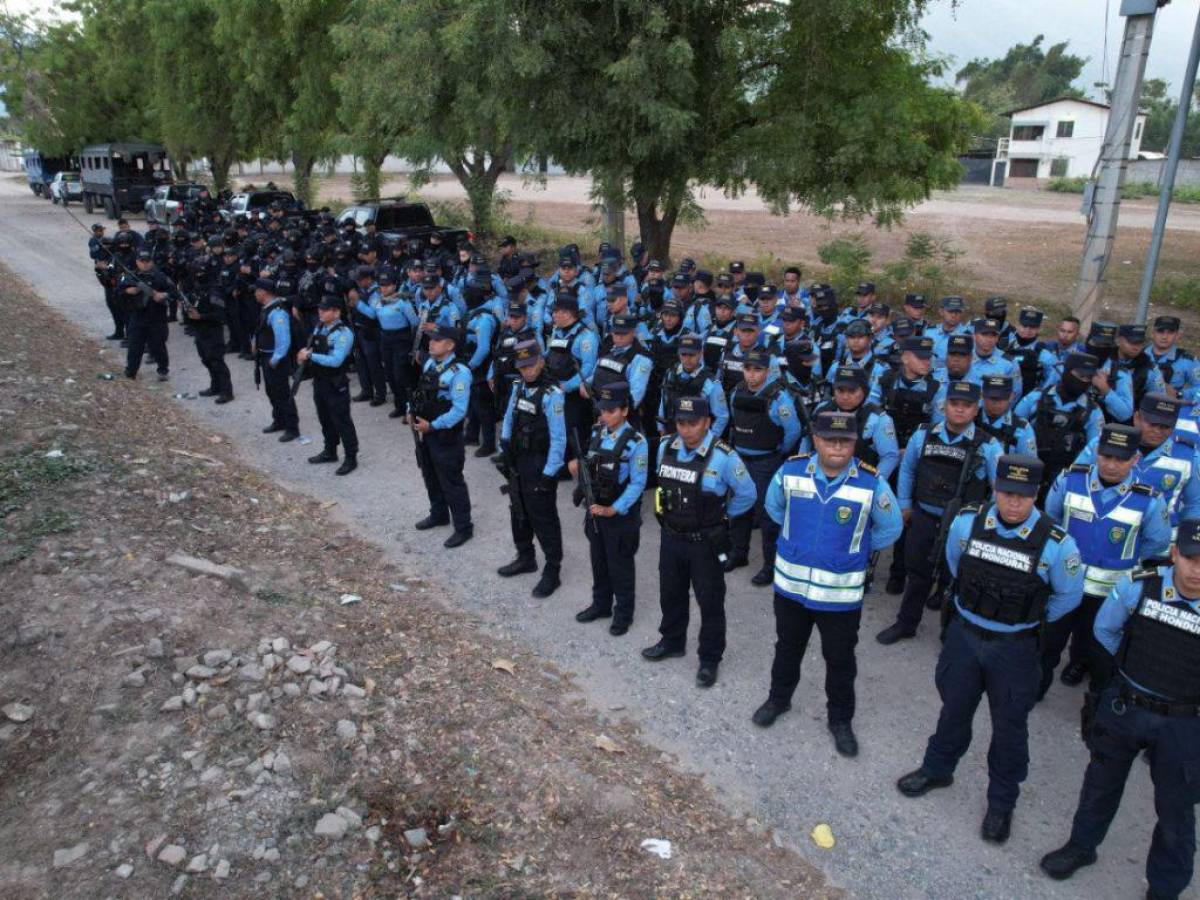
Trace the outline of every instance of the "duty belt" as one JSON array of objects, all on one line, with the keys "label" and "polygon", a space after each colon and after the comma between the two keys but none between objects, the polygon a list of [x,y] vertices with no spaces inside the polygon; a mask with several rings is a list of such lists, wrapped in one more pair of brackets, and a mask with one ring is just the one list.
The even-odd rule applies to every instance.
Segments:
[{"label": "duty belt", "polygon": [[1113,712],[1119,715],[1123,714],[1125,710],[1117,707],[1131,704],[1163,716],[1187,718],[1200,716],[1200,705],[1184,703],[1174,703],[1150,695],[1136,689],[1127,683],[1122,685],[1112,703]]},{"label": "duty belt", "polygon": [[964,627],[983,640],[988,641],[1016,640],[1031,637],[1037,637],[1039,630],[1037,626],[1014,631],[998,631],[985,628],[967,620],[959,614],[957,617]]},{"label": "duty belt", "polygon": [[715,526],[711,526],[694,531],[681,531],[673,528],[664,522],[660,521],[660,529],[668,536],[688,543],[700,543],[720,534],[727,527],[724,523]]}]

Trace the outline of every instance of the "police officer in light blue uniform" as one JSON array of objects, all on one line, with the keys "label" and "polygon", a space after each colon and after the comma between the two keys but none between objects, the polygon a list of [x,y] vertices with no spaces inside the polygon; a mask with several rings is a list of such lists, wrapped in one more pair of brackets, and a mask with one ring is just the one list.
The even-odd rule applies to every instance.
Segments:
[{"label": "police officer in light blue uniform", "polygon": [[[1097,651],[1092,635],[1094,616],[1117,581],[1147,558],[1164,557],[1171,541],[1171,531],[1165,501],[1151,486],[1138,481],[1135,466],[1141,436],[1140,429],[1116,424],[1105,425],[1097,444],[1095,463],[1073,465],[1058,477],[1046,498],[1045,513],[1069,532],[1078,546],[1084,566],[1084,597],[1074,615],[1069,660],[1060,677],[1064,685],[1078,685],[1088,672],[1098,672]],[[1042,695],[1049,687],[1063,647],[1047,640],[1043,649]]]},{"label": "police officer in light blue uniform", "polygon": [[324,441],[322,452],[308,459],[309,463],[317,464],[337,461],[339,443],[344,451],[344,460],[334,474],[345,475],[357,469],[358,437],[351,417],[349,384],[347,374],[354,341],[353,331],[341,319],[341,298],[326,296],[318,304],[319,324],[314,333],[310,347],[302,348],[297,355],[298,363],[308,363],[308,372],[312,377],[314,402]]},{"label": "police officer in light blue uniform", "polygon": [[1164,315],[1154,319],[1150,346],[1146,348],[1145,352],[1158,368],[1166,384],[1179,394],[1196,383],[1196,371],[1198,363],[1191,353],[1176,346],[1181,324],[1179,317]]},{"label": "police officer in light blue uniform", "polygon": [[674,434],[674,408],[679,399],[686,396],[701,396],[707,400],[712,418],[711,431],[718,436],[724,434],[730,419],[728,404],[719,378],[702,363],[703,344],[699,335],[685,334],[679,338],[678,363],[668,371],[663,378],[659,404],[656,413],[656,428],[661,435]]},{"label": "police officer in light blue uniform", "polygon": [[[1107,421],[1129,422],[1135,410],[1132,382],[1129,372],[1116,367],[1116,343],[1117,325],[1106,322],[1095,322],[1085,345],[1087,352],[1097,359],[1097,369],[1089,388],[1095,393]],[[1047,373],[1046,387],[1057,383],[1062,377],[1065,364]]]},{"label": "police officer in light blue uniform", "polygon": [[639,323],[636,317],[628,313],[622,313],[612,317],[607,345],[598,357],[589,386],[589,394],[594,397],[602,386],[620,381],[627,385],[633,410],[639,412],[647,390],[653,365],[650,355],[637,340]]},{"label": "police officer in light blue uniform", "polygon": [[608,285],[605,289],[605,296],[602,302],[598,304],[595,319],[595,326],[602,340],[610,334],[612,321],[615,316],[631,316],[636,323],[635,334],[644,347],[650,343],[651,333],[645,322],[640,320],[629,299],[628,293],[623,285],[617,283]]},{"label": "police officer in light blue uniform", "polygon": [[1000,332],[1000,323],[994,319],[980,318],[973,321],[973,333],[975,349],[967,379],[981,385],[982,379],[989,375],[999,375],[1009,377],[1013,380],[1013,398],[1019,400],[1023,392],[1020,365],[997,348]]},{"label": "police officer in light blue uniform", "polygon": [[[595,396],[600,421],[593,429],[586,451],[586,465],[593,495],[585,516],[584,531],[588,539],[593,579],[591,605],[576,614],[575,620],[582,623],[612,617],[609,632],[616,637],[625,634],[633,620],[635,608],[635,557],[640,543],[641,503],[648,472],[648,445],[646,439],[627,421],[631,410],[629,386],[622,382],[612,382],[599,389]],[[577,506],[587,502],[582,487],[577,487],[574,498]],[[579,459],[568,463],[572,474],[578,477]]]},{"label": "police officer in light blue uniform", "polygon": [[948,342],[951,337],[968,335],[969,331],[963,320],[965,313],[965,302],[961,296],[946,296],[940,302],[941,323],[935,328],[927,329],[925,334],[933,339],[934,358],[940,364],[944,365],[947,353]]},{"label": "police officer in light blue uniform", "polygon": [[1072,353],[1063,362],[1063,376],[1054,385],[1029,392],[1016,406],[1016,415],[1030,422],[1034,430],[1040,457],[1045,465],[1043,491],[1047,491],[1058,474],[1074,461],[1090,439],[1097,438],[1104,421],[1103,413],[1090,394],[1091,381],[1097,370],[1097,359],[1090,354]]},{"label": "police officer in light blue uniform", "polygon": [[415,524],[417,530],[426,530],[453,523],[454,532],[443,544],[450,549],[468,542],[473,535],[469,494],[463,475],[465,456],[463,429],[469,406],[472,378],[470,370],[456,359],[455,350],[461,333],[455,326],[439,325],[429,335],[428,355],[411,397],[409,422],[415,434],[415,451],[430,503],[430,514]]},{"label": "police officer in light blue uniform", "polygon": [[432,273],[428,273],[422,277],[420,292],[416,300],[420,326],[417,333],[418,349],[421,359],[417,361],[419,365],[427,352],[427,346],[430,335],[439,327],[455,327],[460,319],[460,314],[457,306],[446,290],[440,277]]},{"label": "police officer in light blue uniform", "polygon": [[1009,836],[1013,810],[1029,766],[1027,717],[1035,702],[1040,676],[1038,635],[1044,621],[1051,629],[1079,605],[1083,579],[1082,564],[1073,538],[1033,507],[1042,477],[1042,463],[1035,457],[1005,455],[997,463],[995,501],[964,508],[951,525],[945,552],[946,564],[956,580],[948,611],[951,615],[934,678],[943,703],[935,732],[929,739],[921,767],[901,777],[896,784],[903,795],[915,798],[952,783],[956,766],[970,745],[973,721],[981,697],[987,693],[993,737],[987,755],[989,782],[981,835],[986,842],[1003,843]]},{"label": "police officer in light blue uniform", "polygon": [[298,411],[291,391],[290,378],[297,348],[291,347],[291,328],[286,300],[275,296],[275,282],[266,278],[257,278],[254,284],[254,293],[261,310],[255,336],[256,365],[271,406],[272,420],[262,433],[282,432],[279,442],[291,442],[299,437]]},{"label": "police officer in light blue uniform", "polygon": [[726,573],[747,565],[751,533],[756,524],[762,532],[763,565],[752,578],[752,584],[763,587],[774,579],[774,550],[779,526],[765,514],[763,506],[767,485],[783,460],[796,446],[801,437],[801,425],[793,397],[781,376],[770,371],[772,359],[766,348],[754,348],[744,358],[743,379],[730,396],[731,417],[730,442],[744,462],[754,483],[758,497],[753,509],[730,521],[731,554],[725,568]]},{"label": "police officer in light blue uniform", "polygon": [[948,386],[944,420],[938,424],[919,427],[907,446],[900,466],[896,492],[907,527],[904,549],[907,582],[896,622],[875,636],[879,643],[889,645],[914,636],[934,589],[940,591],[946,579],[943,571],[938,583],[934,583],[934,553],[940,529],[948,526],[942,520],[948,505],[956,498],[967,503],[980,501],[987,497],[1001,451],[998,443],[974,424],[981,397],[980,387],[972,381],[954,381]]},{"label": "police officer in light blue uniform", "polygon": [[[560,291],[556,296],[551,312],[554,328],[546,342],[545,366],[548,376],[556,380],[564,395],[567,430],[576,432],[581,443],[587,436],[593,421],[590,401],[585,398],[581,389],[591,382],[598,358],[599,340],[595,331],[580,320],[580,309],[577,297],[569,291]],[[568,458],[572,454],[568,447]]]},{"label": "police officer in light blue uniform", "polygon": [[855,709],[856,647],[866,584],[866,573],[871,555],[894,544],[902,531],[902,521],[895,495],[874,468],[853,457],[858,434],[853,414],[832,410],[817,414],[812,428],[816,455],[802,454],[789,458],[770,479],[765,503],[768,516],[780,526],[774,572],[774,605],[777,639],[768,698],[753,714],[752,722],[766,728],[790,708],[792,695],[799,680],[801,663],[814,626],[819,630],[826,667],[827,720],[839,754],[856,757],[859,748],[851,724]]},{"label": "police officer in light blue uniform", "polygon": [[465,345],[459,356],[471,372],[472,381],[470,404],[464,436],[465,445],[479,445],[473,454],[477,458],[491,456],[496,450],[496,402],[488,382],[488,371],[495,334],[500,324],[502,313],[498,315],[487,298],[489,292],[478,271],[463,287],[463,296],[468,309],[464,326]]},{"label": "police officer in light blue uniform", "polygon": [[1196,761],[1200,735],[1200,519],[1186,519],[1180,523],[1177,544],[1172,549],[1172,565],[1153,568],[1122,579],[1106,599],[1095,621],[1095,638],[1103,648],[1106,670],[1103,682],[1084,708],[1083,735],[1091,754],[1067,844],[1041,858],[1041,869],[1058,881],[1093,863],[1118,809],[1133,761],[1144,752],[1149,765],[1157,817],[1145,870],[1149,898],[1178,898],[1192,881],[1195,851]]},{"label": "police officer in light blue uniform", "polygon": [[1000,443],[1002,452],[1032,456],[1037,456],[1036,434],[1028,421],[1015,415],[1011,409],[1012,399],[1012,379],[1006,376],[985,376],[982,381],[981,389],[983,404],[976,421],[977,425],[990,434]]},{"label": "police officer in light blue uniform", "polygon": [[866,318],[869,307],[876,301],[876,287],[874,283],[868,282],[863,282],[858,284],[855,290],[855,304],[842,310],[838,316],[838,321],[844,324],[848,324],[852,321]]},{"label": "police officer in light blue uniform", "polygon": [[[866,400],[868,393],[865,369],[843,366],[835,370],[833,374],[833,398],[818,405],[814,411],[838,410],[855,414],[859,439],[855,451],[855,457],[876,467],[881,478],[889,479],[900,461],[900,450],[897,440],[895,425],[887,413]],[[810,452],[813,446],[806,436],[801,445],[801,452]]]},{"label": "police officer in light blue uniform", "polygon": [[866,320],[855,320],[847,325],[842,334],[845,350],[839,355],[837,363],[828,370],[826,379],[831,386],[836,373],[840,367],[850,367],[863,370],[869,394],[887,367],[876,358],[871,349],[872,331]]},{"label": "police officer in light blue uniform", "polygon": [[[1173,528],[1183,518],[1200,517],[1200,462],[1191,438],[1177,436],[1175,431],[1180,402],[1163,394],[1146,394],[1133,420],[1140,432],[1141,441],[1134,471],[1136,479],[1158,491],[1164,498]],[[1096,456],[1096,441],[1091,441],[1075,462],[1084,465],[1094,463]]]},{"label": "police officer in light blue uniform", "polygon": [[655,511],[660,523],[659,581],[662,616],[659,641],[641,652],[651,662],[685,655],[689,615],[689,589],[693,590],[700,610],[698,687],[707,688],[715,684],[726,641],[724,564],[729,552],[727,521],[752,510],[757,495],[754,484],[737,452],[710,432],[710,411],[703,397],[683,397],[675,408],[677,435],[659,443]]},{"label": "police officer in light blue uniform", "polygon": [[407,412],[408,393],[413,380],[412,353],[419,316],[411,294],[399,291],[396,285],[395,273],[385,268],[378,275],[379,290],[372,295],[369,304],[359,303],[358,312],[367,317],[375,319],[380,329],[380,351],[384,373],[393,394],[394,409],[388,415],[392,418],[399,418]]}]

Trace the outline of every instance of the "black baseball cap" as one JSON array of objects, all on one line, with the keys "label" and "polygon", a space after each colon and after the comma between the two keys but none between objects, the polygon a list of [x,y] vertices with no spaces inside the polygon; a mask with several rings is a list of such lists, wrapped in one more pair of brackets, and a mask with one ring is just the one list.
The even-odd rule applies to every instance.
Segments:
[{"label": "black baseball cap", "polygon": [[147,250],[139,250],[136,255],[136,259],[140,261],[153,261],[153,256],[151,252]]},{"label": "black baseball cap", "polygon": [[758,330],[761,326],[757,314],[753,313],[742,313],[736,317],[736,330]]},{"label": "black baseball cap", "polygon": [[867,380],[865,370],[859,367],[847,366],[840,366],[835,370],[833,382],[835,388],[840,387],[862,388],[865,389]]},{"label": "black baseball cap", "polygon": [[740,260],[735,260],[730,262],[729,269],[730,273],[733,274],[743,273],[745,270],[745,263]]},{"label": "black baseball cap", "polygon": [[268,278],[259,277],[255,280],[254,285],[255,289],[260,289],[271,293],[275,293],[275,282]]},{"label": "black baseball cap", "polygon": [[342,299],[335,295],[323,295],[318,304],[318,309],[341,309],[343,304]]},{"label": "black baseball cap", "polygon": [[1131,459],[1137,452],[1141,439],[1141,430],[1135,427],[1111,423],[1104,425],[1101,431],[1097,447],[1097,454],[1111,456],[1123,460]]},{"label": "black baseball cap", "polygon": [[1176,547],[1181,554],[1190,557],[1200,555],[1200,519],[1194,518],[1180,520],[1177,528]]},{"label": "black baseball cap", "polygon": [[441,279],[435,274],[430,273],[422,277],[421,284],[422,288],[435,288],[441,286]]},{"label": "black baseball cap", "polygon": [[577,313],[579,312],[579,305],[577,295],[570,291],[561,291],[556,294],[552,307],[555,310],[566,310]]},{"label": "black baseball cap", "polygon": [[1012,397],[1013,387],[1013,380],[1010,376],[989,375],[982,379],[981,393],[984,398],[1005,399]]},{"label": "black baseball cap", "polygon": [[816,351],[811,340],[807,338],[802,338],[792,343],[787,344],[789,348],[795,347],[795,352],[800,360],[810,360],[818,358],[819,354]]},{"label": "black baseball cap", "polygon": [[718,296],[715,301],[715,306],[725,306],[731,308],[736,309],[738,304],[735,298],[728,296]]},{"label": "black baseball cap", "polygon": [[507,307],[507,315],[510,317],[517,317],[522,318],[528,316],[528,309],[523,303],[510,303]]},{"label": "black baseball cap", "polygon": [[862,282],[857,285],[856,294],[861,295],[867,295],[875,293],[876,289],[875,284],[870,282]]},{"label": "black baseball cap", "polygon": [[965,300],[960,296],[946,296],[940,302],[941,308],[948,311],[957,312],[961,312],[965,310]]},{"label": "black baseball cap", "polygon": [[541,357],[541,351],[540,346],[536,340],[531,339],[517,344],[514,349],[514,365],[518,368],[526,368],[536,364]]},{"label": "black baseball cap", "polygon": [[919,358],[924,359],[928,359],[932,357],[933,353],[933,342],[932,338],[926,337],[914,337],[907,337],[901,345],[902,352],[910,352]]},{"label": "black baseball cap", "polygon": [[986,298],[984,307],[986,314],[1007,312],[1007,298],[1000,296],[991,296]]},{"label": "black baseball cap", "polygon": [[1174,427],[1177,422],[1181,405],[1180,401],[1163,393],[1148,393],[1142,397],[1138,410],[1143,420],[1151,424]]},{"label": "black baseball cap", "polygon": [[710,410],[707,398],[697,396],[695,397],[681,397],[677,399],[675,406],[675,418],[687,421],[699,420],[710,416]]},{"label": "black baseball cap", "polygon": [[1093,322],[1085,343],[1098,347],[1109,347],[1114,345],[1117,332],[1117,327],[1115,323],[1109,322]]},{"label": "black baseball cap", "polygon": [[904,305],[919,309],[924,309],[927,304],[927,299],[923,294],[915,293],[907,293],[904,299]]},{"label": "black baseball cap", "polygon": [[782,321],[805,321],[808,317],[803,307],[795,305],[787,305],[780,311],[779,316]]},{"label": "black baseball cap", "polygon": [[1044,469],[1044,463],[1036,457],[1016,454],[1004,454],[997,460],[996,490],[1028,497],[1037,496]]},{"label": "black baseball cap", "polygon": [[713,282],[713,277],[712,273],[706,270],[697,270],[693,276],[693,282],[698,281],[710,288]]},{"label": "black baseball cap", "polygon": [[604,385],[597,391],[595,399],[598,407],[603,410],[610,410],[628,405],[630,398],[630,386],[627,382],[619,381]]},{"label": "black baseball cap", "polygon": [[512,246],[516,246],[517,242],[515,238],[511,235],[506,235],[500,240],[498,247]]},{"label": "black baseball cap", "polygon": [[630,314],[620,314],[612,317],[611,322],[611,331],[616,334],[627,334],[635,331],[638,323],[637,317]]},{"label": "black baseball cap", "polygon": [[973,345],[971,339],[965,335],[953,335],[948,338],[946,351],[947,355],[971,355],[973,352]]},{"label": "black baseball cap", "polygon": [[976,334],[999,334],[1000,328],[999,322],[995,319],[991,318],[976,318],[973,323],[973,329]]},{"label": "black baseball cap", "polygon": [[1099,362],[1096,356],[1086,353],[1073,352],[1069,354],[1064,362],[1063,368],[1065,372],[1069,372],[1078,370],[1083,372],[1090,377],[1095,374],[1098,368]]},{"label": "black baseball cap", "polygon": [[752,367],[766,369],[770,368],[771,362],[771,355],[769,351],[764,348],[754,348],[747,352],[744,357],[743,362],[743,367]]},{"label": "black baseball cap", "polygon": [[652,259],[647,263],[647,271],[663,271],[664,267],[660,260]]},{"label": "black baseball cap", "polygon": [[394,285],[396,282],[396,277],[392,270],[388,269],[382,269],[379,273],[377,281],[381,285]]},{"label": "black baseball cap", "polygon": [[854,413],[837,410],[823,410],[816,415],[813,422],[813,434],[823,439],[843,439],[857,440],[856,417]]},{"label": "black baseball cap", "polygon": [[947,388],[946,399],[947,403],[954,400],[965,401],[971,403],[978,403],[981,397],[981,389],[979,385],[965,380],[957,380],[950,383]]},{"label": "black baseball cap", "polygon": [[1118,329],[1118,336],[1134,343],[1145,343],[1146,339],[1146,329],[1145,325],[1137,324],[1121,324]]},{"label": "black baseball cap", "polygon": [[845,329],[844,333],[846,337],[858,337],[869,336],[871,332],[869,324],[861,319],[856,319],[848,324]]},{"label": "black baseball cap", "polygon": [[889,305],[885,303],[877,301],[869,305],[867,309],[868,315],[881,315],[886,317],[890,315],[891,309]]},{"label": "black baseball cap", "polygon": [[691,280],[682,272],[677,272],[672,278],[670,282],[670,287],[675,288],[681,288],[691,286]]},{"label": "black baseball cap", "polygon": [[[1154,331],[1180,331],[1181,320],[1177,317],[1164,315],[1156,317],[1153,324]],[[1200,520],[1190,520],[1193,521],[1200,521]]]},{"label": "black baseball cap", "polygon": [[90,226],[92,231],[100,232],[105,230],[105,226],[101,223],[94,223]]},{"label": "black baseball cap", "polygon": [[455,326],[442,324],[436,327],[430,334],[430,340],[452,340],[458,342],[460,334],[458,330]]},{"label": "black baseball cap", "polygon": [[688,334],[681,336],[679,341],[678,354],[701,354],[703,347],[703,339],[698,334]]},{"label": "black baseball cap", "polygon": [[664,301],[659,310],[660,315],[670,314],[678,317],[682,317],[684,312],[681,304],[677,301],[673,299]]},{"label": "black baseball cap", "polygon": [[1044,319],[1044,314],[1042,311],[1032,307],[1024,307],[1019,311],[1018,318],[1018,324],[1030,327],[1040,327]]}]

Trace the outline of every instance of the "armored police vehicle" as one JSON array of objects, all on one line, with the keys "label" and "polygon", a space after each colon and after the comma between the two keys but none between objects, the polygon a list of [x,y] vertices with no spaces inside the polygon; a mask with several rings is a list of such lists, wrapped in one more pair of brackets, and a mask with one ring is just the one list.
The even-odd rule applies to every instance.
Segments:
[{"label": "armored police vehicle", "polygon": [[108,219],[116,219],[124,212],[142,211],[147,200],[154,198],[156,187],[173,182],[166,151],[161,145],[131,142],[98,144],[85,147],[80,154],[80,172],[83,185],[83,205],[89,214],[97,207],[102,207]]}]

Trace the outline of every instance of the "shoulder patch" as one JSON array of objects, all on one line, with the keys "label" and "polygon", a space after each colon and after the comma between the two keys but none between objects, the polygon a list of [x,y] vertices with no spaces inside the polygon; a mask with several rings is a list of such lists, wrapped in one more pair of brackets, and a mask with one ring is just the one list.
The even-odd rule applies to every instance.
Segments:
[{"label": "shoulder patch", "polygon": [[1057,525],[1052,524],[1050,527],[1050,539],[1057,543],[1061,543],[1064,540],[1068,533],[1065,529]]},{"label": "shoulder patch", "polygon": [[873,475],[877,475],[878,471],[875,466],[861,461],[858,461],[858,467],[859,469]]},{"label": "shoulder patch", "polygon": [[984,504],[980,502],[975,503],[965,504],[960,507],[960,515],[968,513],[973,514],[979,514],[983,509]]},{"label": "shoulder patch", "polygon": [[1157,575],[1157,568],[1144,568],[1130,574],[1131,581],[1144,581],[1154,577]]},{"label": "shoulder patch", "polygon": [[1084,473],[1089,471],[1091,467],[1087,464],[1073,464],[1067,468],[1067,472]]},{"label": "shoulder patch", "polygon": [[1135,482],[1130,484],[1130,491],[1149,496],[1153,496],[1156,492],[1151,486],[1140,482]]},{"label": "shoulder patch", "polygon": [[728,453],[732,453],[735,452],[733,446],[721,439],[717,439],[713,442],[713,446]]},{"label": "shoulder patch", "polygon": [[812,453],[799,453],[789,457],[789,461],[798,460],[806,460],[812,457]]}]

